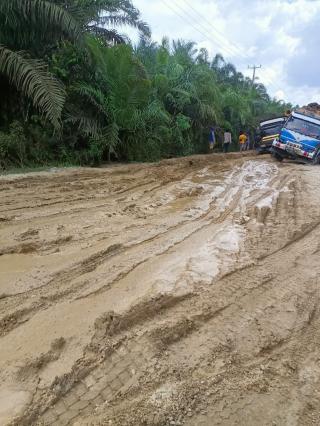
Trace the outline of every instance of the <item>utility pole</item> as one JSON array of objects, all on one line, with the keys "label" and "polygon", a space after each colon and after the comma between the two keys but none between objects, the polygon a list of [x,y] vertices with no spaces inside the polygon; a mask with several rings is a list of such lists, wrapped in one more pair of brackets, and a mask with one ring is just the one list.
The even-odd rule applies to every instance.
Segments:
[{"label": "utility pole", "polygon": [[262,67],[262,65],[259,66],[255,65],[253,66],[248,66],[248,70],[249,69],[253,70],[252,85],[253,87],[256,77],[256,71],[257,69],[261,69]]}]

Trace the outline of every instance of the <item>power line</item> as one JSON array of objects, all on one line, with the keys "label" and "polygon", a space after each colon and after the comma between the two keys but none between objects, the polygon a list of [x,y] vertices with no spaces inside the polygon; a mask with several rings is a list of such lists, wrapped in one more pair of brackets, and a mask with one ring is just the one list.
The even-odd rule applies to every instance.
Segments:
[{"label": "power line", "polygon": [[[211,39],[212,41],[212,38],[208,37],[208,32],[212,34],[212,35],[215,39],[215,43],[221,50],[221,46],[229,55],[233,56],[237,56],[238,54],[236,50],[233,46],[230,46],[228,40],[223,36],[219,35],[217,36],[221,39],[216,41],[217,35],[213,33],[213,30],[210,23],[209,30],[204,25],[198,22],[197,21],[197,26],[204,30],[206,33],[206,37]],[[176,7],[182,11],[187,17],[193,21],[196,21],[195,17],[190,14],[188,10],[183,9],[179,4],[177,4],[175,0],[172,0],[172,1]],[[198,14],[201,18],[203,16],[199,14]]]},{"label": "power line", "polygon": [[[186,16],[182,16],[177,10],[173,8],[171,4],[167,3],[165,0],[161,0],[164,5],[171,10],[179,17],[184,21],[182,22],[187,22],[190,26],[203,36],[212,42],[221,49],[221,43],[211,38],[208,34],[207,30],[204,28],[205,33],[200,29],[198,28],[203,28],[201,25],[197,24],[198,26],[197,28],[194,24],[194,18],[189,16],[181,7],[174,3],[175,7],[183,11],[185,15]],[[230,51],[224,46],[223,45],[223,49],[229,53],[230,55],[234,55],[234,53]]]},{"label": "power line", "polygon": [[[189,0],[184,0],[184,3],[202,19],[210,25],[210,29],[215,32],[219,34],[223,39],[224,37],[218,30],[211,27],[212,23],[202,14],[195,9],[189,2]],[[232,48],[236,53],[235,56],[236,56],[242,59],[248,59],[248,55],[244,55],[241,48],[235,43],[226,39],[229,46],[230,44]],[[268,84],[276,91],[282,91],[282,89],[273,82],[273,79],[268,71],[269,70],[265,70],[265,74],[267,75],[268,79]],[[255,77],[254,80],[255,82]]]},{"label": "power line", "polygon": [[212,22],[209,21],[204,15],[199,12],[190,4],[188,0],[184,0],[184,3],[202,19],[206,22],[210,28],[211,31],[215,33],[220,37],[227,42],[230,47],[235,51],[237,56],[240,54],[243,59],[247,59],[248,55],[242,53],[242,48],[240,48],[237,44],[233,42],[228,40],[222,33],[215,28],[212,27]]},{"label": "power line", "polygon": [[[212,23],[202,14],[192,6],[189,2],[189,0],[184,0],[184,3],[192,10],[201,18],[210,25],[211,30],[217,33],[223,38],[225,37],[216,29],[211,27]],[[237,52],[236,55],[237,56],[242,59],[247,59],[249,55],[244,55],[242,52],[242,48],[240,48],[237,44],[232,41],[227,40],[228,45],[231,45],[232,49]],[[280,87],[275,84],[274,85],[273,79],[268,71],[269,70],[265,70],[265,74],[267,74],[268,78],[268,84],[273,87],[276,91],[281,90],[282,90]]]},{"label": "power line", "polygon": [[[212,23],[203,15],[194,8],[189,2],[189,0],[184,0],[185,5],[191,9],[194,12],[210,26],[210,31],[216,33],[224,40],[223,43],[228,43],[228,47],[227,49],[225,48],[226,52],[228,48],[228,53],[234,56],[236,56],[242,60],[244,59],[248,59],[248,55],[244,55],[242,52],[242,48],[241,48],[235,43],[228,40],[216,29],[212,28]],[[267,84],[272,87],[276,91],[282,91],[282,89],[274,83],[273,79],[268,71],[269,70],[265,70],[265,74],[266,74],[268,78],[268,82]],[[179,9],[184,11],[185,15],[187,12],[183,10],[180,6],[176,5]],[[231,52],[231,48],[233,49]],[[190,16],[189,13],[188,16]],[[190,18],[193,19],[193,17]]]},{"label": "power line", "polygon": [[[208,30],[203,26],[198,23],[198,27],[194,26],[194,21],[195,21],[194,17],[190,15],[190,13],[177,4],[172,0],[175,7],[174,9],[171,4],[168,4],[166,0],[161,0],[164,5],[171,10],[181,19],[186,23],[187,22],[190,26],[207,39],[212,42],[221,49],[221,47],[229,54],[232,56],[236,56],[242,60],[248,58],[248,56],[245,57],[242,53],[239,47],[232,43],[228,41],[218,41],[212,38],[208,34]],[[273,80],[267,70],[265,70],[265,74],[269,75],[268,80],[269,78],[269,85],[274,88],[275,91],[282,90],[273,83]],[[203,19],[203,15],[196,11],[193,7],[189,5],[190,9],[194,10],[197,14],[199,16]],[[181,10],[185,16],[182,16],[175,8]],[[231,48],[224,43],[231,44]],[[205,17],[205,20],[211,24]],[[210,26],[210,32],[212,29]],[[203,33],[202,29],[205,31]],[[222,36],[223,40],[225,38]]]},{"label": "power line", "polygon": [[[253,70],[252,83],[252,88],[257,78],[256,75],[256,70],[262,68],[262,65],[258,66],[256,65],[252,65],[254,66],[248,66],[248,69]],[[277,91],[281,91],[283,90],[273,84],[272,79],[270,84],[270,82],[266,84],[272,85],[271,86]],[[268,72],[267,73],[268,75]]]},{"label": "power line", "polygon": [[267,81],[267,85],[268,84],[272,87],[273,87],[275,91],[282,91],[282,88],[274,82],[273,77],[271,77],[271,73],[267,70],[269,69],[264,68],[264,73],[266,74],[267,78],[270,81]]}]

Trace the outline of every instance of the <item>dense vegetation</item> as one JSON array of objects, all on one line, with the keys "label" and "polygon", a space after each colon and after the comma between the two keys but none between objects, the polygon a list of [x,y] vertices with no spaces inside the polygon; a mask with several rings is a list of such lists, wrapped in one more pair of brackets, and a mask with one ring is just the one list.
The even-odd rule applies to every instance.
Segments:
[{"label": "dense vegetation", "polygon": [[[140,15],[130,0],[1,0],[0,5],[0,88],[2,96],[0,102],[0,167],[54,164],[96,164],[111,157],[132,161],[143,161],[207,151],[209,126],[215,125],[221,132],[225,129],[231,130],[235,138],[241,129],[253,130],[259,119],[283,113],[286,106],[270,99],[263,84],[252,84],[219,54],[210,62],[206,49],[197,50],[195,44],[178,40],[171,43],[165,38],[160,45],[151,41],[148,25],[141,20]],[[140,43],[134,47],[118,30],[126,24],[140,31]]]}]

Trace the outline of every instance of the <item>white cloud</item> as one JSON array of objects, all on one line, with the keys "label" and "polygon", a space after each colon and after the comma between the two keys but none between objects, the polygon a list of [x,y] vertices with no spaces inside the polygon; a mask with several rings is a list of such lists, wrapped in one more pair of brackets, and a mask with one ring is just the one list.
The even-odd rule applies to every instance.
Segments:
[{"label": "white cloud", "polygon": [[261,82],[266,85],[270,94],[279,97],[284,96],[286,100],[296,103],[304,104],[310,101],[320,101],[320,75],[318,71],[320,67],[317,51],[320,41],[318,26],[320,15],[320,0],[151,0],[133,0],[136,7],[141,11],[143,19],[149,23],[153,32],[153,39],[160,42],[164,35],[174,39],[180,38],[197,42],[200,47],[206,47],[212,56],[218,52],[222,53],[226,59],[232,62],[246,75],[250,75],[247,66],[255,63],[264,65],[262,70],[257,71]]},{"label": "white cloud", "polygon": [[284,100],[285,99],[285,95],[284,91],[280,90],[278,90],[275,94],[276,99],[280,100]]}]

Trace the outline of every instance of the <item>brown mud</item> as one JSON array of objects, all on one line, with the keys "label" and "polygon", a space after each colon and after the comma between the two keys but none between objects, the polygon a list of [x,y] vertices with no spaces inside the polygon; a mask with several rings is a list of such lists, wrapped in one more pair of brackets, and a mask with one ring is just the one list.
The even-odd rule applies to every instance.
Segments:
[{"label": "brown mud", "polygon": [[320,168],[287,163],[279,165],[266,158],[231,154],[202,156],[164,161],[158,164],[142,164],[96,169],[72,169],[0,177],[0,425],[207,425],[289,425],[320,425],[320,419]]}]

